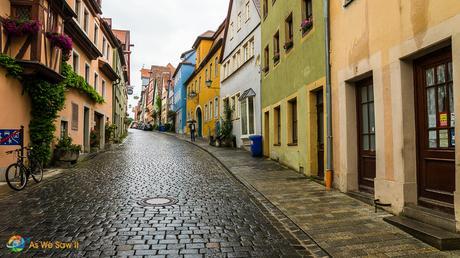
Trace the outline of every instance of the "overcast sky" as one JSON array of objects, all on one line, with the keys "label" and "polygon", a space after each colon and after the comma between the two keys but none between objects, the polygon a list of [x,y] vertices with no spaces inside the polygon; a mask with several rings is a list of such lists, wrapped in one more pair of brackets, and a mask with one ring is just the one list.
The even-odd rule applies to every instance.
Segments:
[{"label": "overcast sky", "polygon": [[[141,85],[140,74],[139,70],[143,67],[147,68],[153,65],[165,65],[170,62],[176,67],[180,59],[180,54],[190,49],[197,36],[207,30],[216,30],[221,23],[226,17],[228,5],[228,0],[102,0],[103,16],[113,18],[113,28],[122,29],[126,29],[131,31],[131,42],[136,46],[132,49],[131,66],[131,83],[135,88],[135,95],[139,95]],[[130,96],[130,104],[134,106],[133,96]]]}]

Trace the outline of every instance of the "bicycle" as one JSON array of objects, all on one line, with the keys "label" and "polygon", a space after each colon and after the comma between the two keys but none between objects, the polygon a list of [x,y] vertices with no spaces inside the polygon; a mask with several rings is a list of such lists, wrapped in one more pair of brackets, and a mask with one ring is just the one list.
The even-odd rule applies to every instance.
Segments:
[{"label": "bicycle", "polygon": [[[6,171],[6,180],[9,186],[13,189],[17,191],[24,189],[27,184],[29,178],[31,175],[35,182],[38,183],[42,181],[43,177],[43,167],[41,163],[35,159],[33,157],[31,154],[32,148],[22,147],[24,148],[8,151],[5,153],[9,154],[13,154],[15,151],[17,155],[17,161],[9,166]],[[29,160],[28,161],[27,165],[24,161],[25,159]],[[26,156],[24,156],[24,149],[26,152]]]}]

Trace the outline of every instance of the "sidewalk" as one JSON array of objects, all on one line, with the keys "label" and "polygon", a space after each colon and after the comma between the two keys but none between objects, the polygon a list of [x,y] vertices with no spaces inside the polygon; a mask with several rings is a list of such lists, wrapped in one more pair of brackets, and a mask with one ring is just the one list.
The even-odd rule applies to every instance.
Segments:
[{"label": "sidewalk", "polygon": [[[357,200],[336,190],[328,191],[321,185],[296,172],[282,166],[278,163],[267,159],[254,158],[246,151],[238,149],[218,148],[211,146],[203,140],[197,140],[194,144],[208,152],[221,162],[226,168],[245,184],[255,189],[293,221],[321,247],[334,257],[350,257],[363,256],[394,257],[401,256],[424,257],[460,257],[460,251],[442,252],[416,239],[395,227],[383,221],[384,217],[392,215],[384,211],[375,212],[374,207]],[[181,140],[191,141],[183,136],[174,135]]]}]

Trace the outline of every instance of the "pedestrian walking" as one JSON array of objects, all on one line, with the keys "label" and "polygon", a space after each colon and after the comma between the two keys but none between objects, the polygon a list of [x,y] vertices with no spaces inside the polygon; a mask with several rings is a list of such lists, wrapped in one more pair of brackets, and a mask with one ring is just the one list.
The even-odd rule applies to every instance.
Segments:
[{"label": "pedestrian walking", "polygon": [[195,142],[195,132],[196,128],[195,130],[195,125],[194,123],[190,123],[189,128],[190,126],[191,141],[194,142]]}]

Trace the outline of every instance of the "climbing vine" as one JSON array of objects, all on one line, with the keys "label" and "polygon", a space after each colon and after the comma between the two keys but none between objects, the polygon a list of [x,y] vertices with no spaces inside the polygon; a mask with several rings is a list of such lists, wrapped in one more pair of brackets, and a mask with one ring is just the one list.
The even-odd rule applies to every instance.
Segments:
[{"label": "climbing vine", "polygon": [[53,84],[37,78],[33,79],[22,80],[22,83],[31,100],[31,115],[32,117],[29,125],[31,146],[33,147],[33,155],[38,159],[45,163],[48,162],[51,156],[51,144],[54,138],[55,126],[55,121],[58,116],[58,112],[63,109],[65,102],[65,92],[66,90],[63,83]]},{"label": "climbing vine", "polygon": [[62,66],[62,75],[66,78],[63,82],[65,88],[72,88],[76,89],[85,94],[90,98],[97,103],[101,104],[105,102],[103,98],[92,86],[87,83],[83,77],[74,72],[71,66],[64,62]]},{"label": "climbing vine", "polygon": [[18,79],[20,78],[20,74],[23,72],[23,68],[15,62],[15,60],[9,56],[4,54],[0,54],[0,66],[4,67],[7,71],[7,75]]}]

